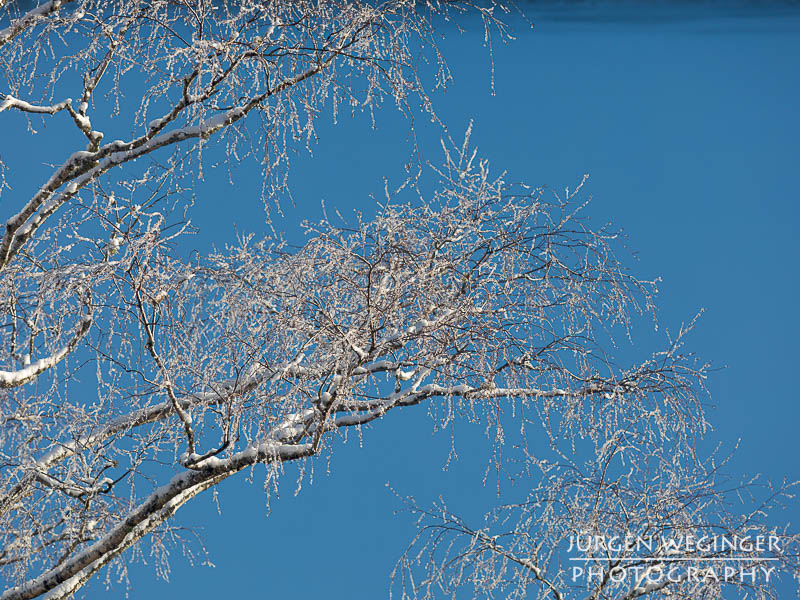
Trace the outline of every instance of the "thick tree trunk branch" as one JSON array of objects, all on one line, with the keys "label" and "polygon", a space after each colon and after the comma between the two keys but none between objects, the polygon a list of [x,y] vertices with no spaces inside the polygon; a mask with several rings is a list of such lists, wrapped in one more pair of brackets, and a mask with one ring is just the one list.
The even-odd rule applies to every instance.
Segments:
[{"label": "thick tree trunk branch", "polygon": [[0,600],[30,600],[46,593],[51,600],[69,596],[87,581],[90,576],[120,553],[174,514],[179,508],[198,493],[243,469],[258,463],[282,462],[310,456],[312,447],[308,444],[298,445],[283,445],[270,442],[253,446],[225,460],[219,460],[212,466],[199,470],[185,471],[173,477],[170,482],[158,489],[128,514],[123,521],[113,528],[101,538],[62,564],[23,584],[12,588],[0,595]]}]

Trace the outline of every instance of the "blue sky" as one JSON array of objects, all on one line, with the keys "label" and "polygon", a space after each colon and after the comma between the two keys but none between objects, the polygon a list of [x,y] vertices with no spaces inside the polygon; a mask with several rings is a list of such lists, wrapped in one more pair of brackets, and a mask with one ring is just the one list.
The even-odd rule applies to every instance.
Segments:
[{"label": "blue sky", "polygon": [[[563,190],[589,172],[590,212],[597,222],[612,221],[625,229],[639,258],[634,270],[643,277],[661,277],[660,325],[675,330],[704,307],[706,311],[690,340],[691,348],[723,369],[711,376],[713,440],[730,448],[741,438],[733,469],[778,480],[799,478],[797,430],[800,414],[793,377],[798,357],[798,206],[795,180],[800,162],[800,123],[795,105],[800,94],[800,16],[795,13],[764,17],[753,11],[734,19],[711,13],[660,23],[645,18],[569,19],[540,18],[532,7],[533,31],[515,21],[515,42],[494,47],[495,95],[490,90],[490,62],[479,31],[451,32],[442,44],[456,80],[446,93],[435,95],[436,108],[457,140],[473,118],[473,142],[497,170],[508,170],[510,179]],[[414,532],[410,519],[393,513],[401,506],[385,485],[426,502],[442,494],[465,515],[481,515],[495,497],[479,483],[485,465],[477,435],[459,447],[461,460],[444,473],[448,436],[433,434],[422,410],[391,417],[365,433],[362,448],[354,440],[337,451],[329,465],[318,464],[315,482],[295,497],[287,484],[267,516],[258,473],[252,485],[239,476],[219,489],[220,517],[210,494],[198,499],[178,516],[183,524],[202,527],[216,569],[191,569],[177,559],[170,584],[154,581],[146,566],[134,570],[135,594],[216,597],[221,593],[246,597],[325,596],[331,598],[374,598],[386,595],[390,569]],[[345,117],[337,127],[321,125],[313,158],[298,158],[291,174],[296,205],[276,226],[295,237],[299,220],[319,216],[321,201],[344,212],[356,208],[370,214],[374,205],[368,194],[381,195],[383,175],[399,182],[409,147],[403,142],[407,126],[388,105],[373,130],[366,116]],[[420,141],[426,159],[439,159],[438,130],[421,122]],[[217,197],[257,195],[258,181],[243,181],[233,190],[220,184]],[[215,214],[201,191],[194,220],[201,225]],[[641,330],[638,351],[649,355],[652,332]],[[252,229],[253,214],[240,216],[238,230]],[[800,507],[777,518],[800,523]],[[416,451],[407,453],[409,436],[417,442]]]},{"label": "blue sky", "polygon": [[[560,189],[576,184],[589,172],[590,213],[598,224],[610,220],[625,230],[640,259],[634,268],[641,277],[661,277],[660,324],[673,330],[706,308],[690,342],[692,349],[722,368],[711,378],[713,439],[730,447],[741,438],[734,468],[775,479],[800,479],[798,428],[800,410],[794,378],[798,357],[798,199],[800,64],[800,12],[788,5],[763,17],[755,8],[733,18],[710,12],[683,18],[634,18],[618,12],[603,18],[563,18],[587,13],[554,13],[528,6],[534,29],[514,20],[515,42],[494,46],[494,96],[490,88],[490,61],[475,23],[464,35],[452,30],[441,44],[456,79],[446,92],[433,95],[438,112],[456,140],[474,119],[473,143],[497,170],[509,171],[509,179]],[[443,494],[466,515],[481,515],[495,497],[479,484],[485,465],[478,436],[466,434],[460,460],[444,473],[450,437],[433,433],[423,410],[394,414],[366,431],[361,448],[354,438],[327,463],[317,463],[315,481],[295,497],[289,481],[267,511],[258,470],[249,484],[244,473],[219,487],[220,516],[213,496],[207,492],[177,514],[179,523],[199,528],[216,568],[193,568],[176,553],[169,584],[156,580],[148,566],[132,568],[133,597],[278,597],[377,598],[387,594],[389,571],[413,534],[411,520],[393,512],[401,506],[385,484],[425,502]],[[369,215],[383,189],[382,176],[398,182],[408,153],[407,125],[388,104],[372,129],[367,115],[345,116],[337,126],[321,123],[312,157],[297,157],[291,174],[295,204],[274,225],[296,240],[300,219],[319,217],[321,201],[344,212],[357,208]],[[200,249],[232,239],[235,223],[223,224],[213,238],[208,233],[220,201],[258,196],[260,182],[243,167],[234,189],[213,176],[199,189],[193,219],[202,229],[195,241]],[[438,160],[440,129],[420,122],[420,143],[426,159]],[[236,215],[238,231],[258,230],[259,208],[256,202]],[[640,355],[650,354],[650,330],[641,332]],[[800,506],[779,517],[800,524]],[[123,597],[125,586],[114,586],[110,598]],[[405,439],[419,440],[411,453]],[[87,596],[100,593],[97,582]]]}]

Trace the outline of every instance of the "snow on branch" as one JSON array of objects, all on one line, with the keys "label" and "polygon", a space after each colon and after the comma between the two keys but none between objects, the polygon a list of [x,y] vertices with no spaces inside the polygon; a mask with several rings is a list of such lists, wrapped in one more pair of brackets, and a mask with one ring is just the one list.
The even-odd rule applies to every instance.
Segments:
[{"label": "snow on branch", "polygon": [[125,549],[129,547],[172,515],[184,504],[198,493],[237,472],[257,463],[282,462],[310,456],[312,449],[309,444],[287,445],[266,443],[250,447],[223,461],[219,461],[202,470],[186,471],[174,476],[168,483],[156,490],[127,514],[123,520],[99,539],[66,561],[24,584],[12,587],[0,596],[0,600],[29,600],[46,593],[51,600],[69,597],[85,582],[87,576],[97,571]]},{"label": "snow on branch", "polygon": [[45,106],[41,106],[33,105],[25,101],[19,99],[7,94],[0,94],[0,112],[10,108],[26,112],[37,114],[54,114],[63,110],[67,109],[70,101],[68,100],[53,105]]},{"label": "snow on branch", "polygon": [[[93,151],[77,151],[61,166],[39,190],[23,209],[7,221],[5,234],[0,242],[0,271],[4,268],[49,217],[87,185],[114,167],[133,161],[156,150],[188,140],[205,139],[240,120],[257,107],[267,98],[283,91],[319,73],[333,61],[333,56],[320,64],[282,81],[272,89],[248,99],[239,106],[203,120],[198,124],[190,125],[156,135],[169,118],[150,127],[147,134],[130,142],[117,140]],[[92,130],[87,118],[71,109],[71,100],[54,106],[68,109],[81,130],[94,142],[99,142],[103,135]],[[21,107],[38,108],[8,96],[4,103],[10,99],[8,106],[25,110]],[[29,112],[57,112],[48,108]]]},{"label": "snow on branch", "polygon": [[[60,442],[36,460],[29,470],[27,475],[11,489],[3,492],[0,496],[0,515],[24,493],[30,483],[35,480],[50,485],[42,477],[59,462],[95,446],[104,444],[119,434],[169,418],[173,414],[174,406],[171,399],[138,409],[112,419],[101,427],[72,441]],[[260,385],[266,381],[275,381],[279,378],[288,377],[309,377],[312,371],[293,362],[275,369],[259,369],[245,379],[232,379],[213,384],[208,391],[187,396],[177,399],[183,410],[189,410],[195,407],[205,407],[222,404],[229,401],[232,397],[250,394]]]},{"label": "snow on branch", "polygon": [[[12,40],[21,33],[33,26],[40,20],[49,16],[58,11],[63,5],[75,1],[73,0],[49,0],[32,9],[19,18],[12,21],[10,26],[0,31],[0,48]],[[0,4],[1,9],[5,2]]]},{"label": "snow on branch", "polygon": [[90,313],[83,317],[73,331],[71,340],[66,345],[49,356],[35,361],[21,369],[10,371],[0,370],[0,388],[12,388],[21,386],[33,380],[43,373],[56,365],[74,351],[79,342],[89,330],[94,316]]}]

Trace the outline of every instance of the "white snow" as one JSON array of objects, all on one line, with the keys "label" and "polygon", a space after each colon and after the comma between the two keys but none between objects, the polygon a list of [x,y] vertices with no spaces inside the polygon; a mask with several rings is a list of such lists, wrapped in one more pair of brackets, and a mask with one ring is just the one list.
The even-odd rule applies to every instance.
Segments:
[{"label": "white snow", "polygon": [[20,369],[13,371],[0,370],[0,388],[7,388],[20,386],[36,377],[40,374],[54,366],[66,357],[72,350],[77,342],[88,330],[88,326],[92,320],[91,316],[87,316],[82,319],[73,334],[74,338],[68,344],[49,356],[38,360],[34,362],[30,362],[30,357],[27,357],[27,365]]},{"label": "white snow", "polygon": [[395,374],[398,379],[402,381],[407,381],[411,379],[416,372],[416,370],[408,371],[403,371],[402,369],[398,368]]},{"label": "white snow", "polygon": [[50,0],[29,11],[19,19],[15,21],[8,27],[0,31],[0,43],[4,43],[19,30],[23,29],[29,23],[35,19],[50,14],[59,8],[62,4],[63,0]]}]

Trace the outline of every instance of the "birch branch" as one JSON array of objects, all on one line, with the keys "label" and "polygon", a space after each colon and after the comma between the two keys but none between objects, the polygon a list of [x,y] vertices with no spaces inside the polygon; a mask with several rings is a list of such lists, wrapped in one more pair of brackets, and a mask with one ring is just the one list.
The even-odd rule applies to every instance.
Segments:
[{"label": "birch branch", "polygon": [[[29,11],[21,17],[13,21],[10,26],[0,31],[0,48],[12,40],[24,31],[34,26],[38,21],[51,15],[58,11],[63,5],[75,1],[73,0],[50,0]],[[0,8],[2,8],[6,1],[0,2]]]}]

